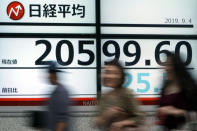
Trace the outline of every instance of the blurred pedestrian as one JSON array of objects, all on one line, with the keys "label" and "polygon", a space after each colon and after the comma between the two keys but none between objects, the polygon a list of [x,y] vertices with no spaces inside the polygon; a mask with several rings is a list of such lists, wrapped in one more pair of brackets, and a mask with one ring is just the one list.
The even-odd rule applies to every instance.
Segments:
[{"label": "blurred pedestrian", "polygon": [[68,111],[69,105],[69,94],[67,90],[63,85],[58,82],[58,73],[61,72],[61,71],[57,69],[56,64],[55,62],[50,62],[50,66],[48,72],[48,79],[51,84],[55,86],[55,90],[52,93],[50,99],[49,97],[48,106],[49,113],[48,118],[49,123],[48,123],[50,131],[68,131],[69,123],[68,125],[69,119],[69,115]]},{"label": "blurred pedestrian", "polygon": [[113,90],[107,93],[101,98],[99,108],[99,113],[94,122],[95,122],[96,125],[104,130],[111,131],[116,131],[137,130],[140,125],[142,125],[142,123],[144,119],[144,114],[138,109],[138,105],[136,100],[135,100],[134,96],[130,90],[122,86],[124,82],[124,72],[122,67],[118,61],[116,60],[112,60],[114,61],[107,62],[107,63],[104,69],[104,73],[102,75],[103,80],[103,84],[104,86],[113,88]]},{"label": "blurred pedestrian", "polygon": [[164,62],[166,74],[166,79],[163,85],[161,93],[160,103],[160,107],[157,112],[157,115],[159,119],[159,124],[165,126],[166,130],[177,129],[181,129],[182,127],[185,123],[188,115],[190,111],[194,111],[197,110],[197,87],[194,81],[191,76],[187,71],[180,57],[173,53],[169,52],[167,54],[167,59],[165,63]]}]

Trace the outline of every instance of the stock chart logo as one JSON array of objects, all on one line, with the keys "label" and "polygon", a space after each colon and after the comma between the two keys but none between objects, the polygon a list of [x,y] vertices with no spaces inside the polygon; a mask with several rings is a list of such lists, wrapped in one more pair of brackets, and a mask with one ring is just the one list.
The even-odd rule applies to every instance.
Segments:
[{"label": "stock chart logo", "polygon": [[24,6],[20,3],[16,1],[13,2],[12,2],[8,5],[7,10],[7,15],[13,20],[18,20],[22,18],[24,14]]}]

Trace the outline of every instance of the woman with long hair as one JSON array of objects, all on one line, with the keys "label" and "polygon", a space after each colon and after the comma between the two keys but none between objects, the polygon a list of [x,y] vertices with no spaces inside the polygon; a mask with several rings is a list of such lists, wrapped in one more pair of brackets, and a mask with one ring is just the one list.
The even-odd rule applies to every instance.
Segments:
[{"label": "woman with long hair", "polygon": [[166,130],[177,129],[181,128],[184,124],[186,121],[187,116],[190,111],[196,111],[197,109],[197,87],[194,80],[192,78],[190,74],[189,74],[180,57],[175,54],[171,52],[167,52],[167,59],[165,63],[164,62],[166,74],[166,79],[163,85],[161,93],[160,103],[160,107],[157,112],[157,115],[159,119],[161,124],[166,127]]}]

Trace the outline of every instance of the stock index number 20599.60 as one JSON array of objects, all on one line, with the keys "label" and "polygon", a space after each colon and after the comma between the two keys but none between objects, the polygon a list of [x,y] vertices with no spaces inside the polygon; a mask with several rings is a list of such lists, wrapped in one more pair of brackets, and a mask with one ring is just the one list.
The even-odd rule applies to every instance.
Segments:
[{"label": "stock index number 20599.60", "polygon": [[[133,59],[121,59],[125,66],[132,66],[136,65],[140,61],[141,55],[149,55],[154,52],[154,58],[157,64],[163,66],[162,62],[163,62],[160,55],[165,54],[169,51],[172,46],[170,41],[161,41],[156,44],[148,46],[151,50],[150,50],[149,54],[141,54],[144,52],[141,47],[145,44],[134,40],[130,40],[126,41],[123,45],[114,40],[108,40],[103,43],[102,47],[102,52],[100,52],[104,57],[114,59],[120,59],[120,56],[125,56]],[[79,65],[86,66],[91,65],[95,61],[96,49],[95,41],[93,40],[78,40],[77,44],[72,42],[68,40],[61,40],[56,44],[55,49],[55,57],[58,63],[59,64],[63,66],[67,66],[73,63],[73,60],[77,60],[77,64]],[[176,55],[181,56],[181,50],[184,49],[184,53],[187,54],[184,60],[185,67],[191,63],[192,59],[192,48],[189,42],[187,41],[177,41],[175,45],[171,50],[175,52]],[[36,42],[36,46],[43,45],[45,45],[46,48],[44,52],[39,56],[35,62],[36,65],[45,65],[49,62],[46,60],[44,60],[49,54],[51,52],[52,46],[50,41],[46,40],[37,40]],[[83,54],[83,55],[86,55],[86,59],[80,58],[79,56]],[[62,55],[62,52],[66,53],[67,57],[65,58],[64,59],[65,55]],[[67,53],[64,49],[63,46],[67,47]],[[74,48],[78,48],[77,50]]]}]

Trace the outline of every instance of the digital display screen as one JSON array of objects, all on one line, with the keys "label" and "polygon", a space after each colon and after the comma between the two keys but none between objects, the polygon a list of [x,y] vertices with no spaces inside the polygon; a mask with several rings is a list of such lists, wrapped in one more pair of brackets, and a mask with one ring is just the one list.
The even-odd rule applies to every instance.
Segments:
[{"label": "digital display screen", "polygon": [[[60,80],[64,85],[68,87],[71,94],[71,98],[79,100],[90,100],[90,103],[85,103],[85,105],[95,105],[96,96],[98,92],[105,93],[109,88],[103,87],[98,78],[105,62],[115,58],[121,61],[125,70],[125,75],[126,79],[124,86],[134,91],[138,98],[147,98],[154,99],[160,96],[161,85],[165,77],[164,66],[160,65],[160,62],[165,60],[165,50],[174,52],[182,57],[187,68],[192,74],[197,81],[197,59],[196,61],[197,53],[197,0],[100,0],[49,0],[45,1],[41,0],[21,0],[19,1],[7,0],[5,1],[0,1],[1,8],[0,9],[0,101],[9,101],[18,98],[25,100],[32,98],[48,98],[53,89],[47,80],[47,69],[46,62],[52,60],[57,62],[59,68],[65,72],[60,74]],[[91,100],[95,101],[92,104]]]}]

